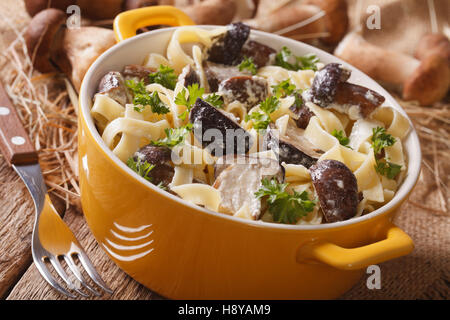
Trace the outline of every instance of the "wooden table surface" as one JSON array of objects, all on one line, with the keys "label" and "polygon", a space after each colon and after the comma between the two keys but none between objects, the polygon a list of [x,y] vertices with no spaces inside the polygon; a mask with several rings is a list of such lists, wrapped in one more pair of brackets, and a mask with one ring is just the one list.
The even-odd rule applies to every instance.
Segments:
[{"label": "wooden table surface", "polygon": [[[404,299],[433,298],[448,299],[450,295],[450,272],[447,264],[442,264],[442,259],[450,261],[450,242],[449,217],[430,214],[406,204],[399,213],[395,222],[411,236],[416,244],[416,249],[411,255],[381,264],[382,278],[382,288],[378,290],[368,290],[365,284],[368,277],[363,277],[359,283],[341,299]],[[43,280],[32,261],[30,246],[32,227],[34,219],[34,208],[31,198],[22,182],[13,170],[8,167],[4,159],[0,155],[0,299],[67,299],[54,290]],[[65,211],[59,206],[66,222],[78,238],[101,275],[114,291],[112,295],[101,296],[100,299],[160,299],[161,297],[133,280],[115,265],[99,247],[89,230],[82,214],[72,207]],[[23,3],[15,0],[1,0],[0,5],[0,14],[8,17],[15,16],[14,23],[26,23],[29,19],[23,9]],[[7,21],[0,16],[0,33],[6,28],[11,21]],[[431,225],[436,227],[432,233],[422,232]],[[9,40],[4,37],[0,39],[0,49]],[[431,195],[422,191],[419,183],[416,193]],[[420,179],[427,179],[423,175]]]}]

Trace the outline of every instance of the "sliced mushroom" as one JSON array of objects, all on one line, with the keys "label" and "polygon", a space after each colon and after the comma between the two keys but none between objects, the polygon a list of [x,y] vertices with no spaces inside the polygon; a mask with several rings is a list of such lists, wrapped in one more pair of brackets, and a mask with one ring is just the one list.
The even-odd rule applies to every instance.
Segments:
[{"label": "sliced mushroom", "polygon": [[347,80],[350,76],[351,72],[348,70],[343,68],[341,64],[335,63],[329,63],[324,68],[317,72],[315,76],[310,91],[310,99],[309,100],[322,107],[326,107],[333,102],[336,94],[338,84]]},{"label": "sliced mushroom", "polygon": [[271,63],[275,56],[276,50],[268,46],[256,41],[250,40],[244,44],[241,53],[241,61],[245,57],[252,58],[253,61],[257,68],[260,68],[267,65]]},{"label": "sliced mushroom", "polygon": [[150,84],[150,80],[149,75],[157,71],[156,69],[143,66],[139,65],[133,65],[128,65],[124,67],[123,74],[126,80],[131,79],[136,81],[140,81],[143,80],[146,85]]},{"label": "sliced mushroom", "polygon": [[308,168],[317,162],[318,158],[323,154],[323,151],[316,148],[304,136],[304,130],[296,127],[294,124],[289,123],[286,130],[285,135],[281,136],[279,130],[277,130],[273,124],[270,124],[266,134],[264,137],[263,146],[265,150],[273,150],[277,156],[280,163],[299,164]]},{"label": "sliced mushroom", "polygon": [[276,160],[265,158],[259,158],[244,156],[232,157],[235,159],[229,163],[231,158],[227,156],[227,160],[222,162],[221,172],[217,177],[213,186],[219,190],[221,196],[220,211],[229,214],[234,214],[246,204],[250,210],[251,216],[254,220],[258,220],[264,208],[262,201],[255,196],[255,192],[261,187],[261,180],[265,178],[271,179],[275,177],[282,183],[284,176],[282,168]]},{"label": "sliced mushroom", "polygon": [[349,115],[351,120],[355,120],[368,117],[372,112],[384,102],[385,98],[376,92],[364,87],[346,82],[351,74],[350,70],[344,69],[340,64],[330,63],[321,70],[316,73],[311,89],[306,91],[303,96],[306,100],[311,101],[324,108],[330,108]]},{"label": "sliced mushroom", "polygon": [[227,32],[217,37],[208,51],[208,61],[227,65],[231,65],[235,63],[241,52],[242,47],[248,38],[250,33],[250,27],[242,23],[238,22],[238,23],[229,24]]},{"label": "sliced mushroom", "polygon": [[218,92],[219,84],[223,81],[232,77],[245,76],[249,75],[249,73],[240,71],[237,67],[233,66],[227,66],[210,62],[205,61],[203,65],[204,72],[208,82],[210,92]]},{"label": "sliced mushroom", "polygon": [[385,98],[376,92],[365,87],[345,82],[338,85],[334,101],[329,107],[343,113],[348,114],[351,120],[355,120],[369,117],[370,114],[385,101]]},{"label": "sliced mushroom", "polygon": [[226,104],[228,104],[234,101],[238,101],[244,105],[248,109],[249,109],[266,99],[267,95],[268,95],[267,82],[264,78],[252,76],[237,76],[225,80],[220,83],[218,91],[223,94],[222,95]]},{"label": "sliced mushroom", "polygon": [[174,166],[172,162],[172,153],[171,149],[167,147],[161,146],[146,145],[137,151],[136,152],[133,157],[136,162],[139,158],[141,161],[145,161],[155,166],[152,170],[150,170],[147,176],[149,177],[151,182],[156,185],[161,184],[166,188],[172,180],[174,173]]},{"label": "sliced mushroom", "polygon": [[131,96],[125,84],[124,78],[120,72],[116,71],[111,71],[106,74],[100,81],[97,91],[98,93],[105,94],[119,103],[119,104],[124,105],[131,102]]},{"label": "sliced mushroom", "polygon": [[197,99],[193,107],[190,112],[190,121],[193,125],[194,133],[195,138],[202,143],[203,148],[206,148],[212,155],[219,156],[226,154],[244,154],[248,152],[253,142],[253,139],[248,132],[241,127],[234,118],[234,116],[212,106],[201,99]]},{"label": "sliced mushroom", "polygon": [[303,100],[304,99],[300,99],[301,103],[300,102],[298,106],[297,100],[289,109],[293,114],[292,118],[297,126],[298,128],[305,129],[308,125],[310,120],[314,115],[314,114],[305,104]]},{"label": "sliced mushroom", "polygon": [[335,160],[324,160],[309,168],[314,187],[318,196],[321,209],[322,209],[325,220],[330,223],[349,219],[355,216],[357,212],[357,207],[360,200],[356,178],[352,171],[342,162]]},{"label": "sliced mushroom", "polygon": [[191,65],[188,65],[183,68],[181,73],[178,78],[179,82],[183,83],[184,87],[192,86],[195,82],[196,83],[200,86],[200,78],[198,74],[195,70]]}]

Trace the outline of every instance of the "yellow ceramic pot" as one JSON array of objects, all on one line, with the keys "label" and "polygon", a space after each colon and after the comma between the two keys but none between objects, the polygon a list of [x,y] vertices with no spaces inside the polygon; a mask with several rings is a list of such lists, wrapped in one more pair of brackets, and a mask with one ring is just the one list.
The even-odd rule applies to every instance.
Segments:
[{"label": "yellow ceramic pot", "polygon": [[[180,25],[193,23],[182,12],[169,7],[151,7],[123,13],[116,18],[115,29],[118,40],[123,40],[103,54],[90,68],[83,82],[80,94],[79,125],[79,166],[82,206],[87,221],[99,244],[116,264],[137,281],[165,297],[191,299],[311,299],[336,298],[354,285],[360,278],[367,266],[408,254],[413,248],[413,243],[409,236],[391,222],[395,212],[411,191],[419,175],[421,158],[418,137],[413,129],[403,144],[409,161],[406,178],[393,199],[385,206],[369,214],[342,222],[312,226],[288,225],[249,221],[210,211],[189,203],[156,187],[140,177],[112,154],[98,134],[90,114],[92,99],[100,79],[107,71],[120,70],[127,64],[141,64],[150,52],[165,54],[165,50],[174,28],[162,29],[131,37],[137,28],[152,24]],[[352,69],[352,80],[376,91],[386,97],[386,103],[403,112],[398,104],[382,87],[353,67],[318,49],[299,42],[259,31],[251,31],[254,38],[278,50],[285,44],[297,54],[315,53],[324,63],[339,62]],[[208,29],[214,26],[201,26]]]}]

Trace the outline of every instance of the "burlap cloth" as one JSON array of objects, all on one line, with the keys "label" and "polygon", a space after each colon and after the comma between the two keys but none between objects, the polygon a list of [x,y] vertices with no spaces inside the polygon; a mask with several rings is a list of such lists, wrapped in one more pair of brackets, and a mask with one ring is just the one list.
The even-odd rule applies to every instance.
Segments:
[{"label": "burlap cloth", "polygon": [[[340,299],[450,299],[450,215],[448,211],[448,193],[446,187],[449,181],[450,169],[450,159],[441,158],[425,153],[420,179],[408,202],[404,204],[395,219],[395,223],[411,236],[415,244],[415,249],[410,255],[386,262],[381,264],[381,289],[375,289],[369,290],[366,285],[367,275],[352,289]],[[0,12],[3,17],[8,17],[9,21],[0,18],[0,49],[4,48],[16,35],[11,31],[10,22],[20,26],[26,25],[29,18],[24,11],[22,1],[12,0],[1,0],[0,5]],[[365,10],[370,3],[381,4],[398,0],[348,0],[352,28],[358,25],[359,18],[364,15]],[[402,17],[411,17],[415,5],[423,12],[423,3],[428,1],[414,1],[401,1],[406,8]],[[432,29],[427,21],[427,12],[415,16],[415,23],[421,25],[420,29],[423,33]],[[408,38],[401,45],[401,40],[396,44],[397,48],[406,51],[410,50],[412,40]],[[444,144],[438,144],[437,148],[449,148]],[[440,19],[446,19],[448,26],[448,9],[446,18],[439,15]],[[440,128],[448,132],[449,125]],[[439,195],[437,184],[440,183],[441,195]],[[433,174],[437,169],[439,173],[438,178]],[[429,143],[429,140],[421,140],[422,144]],[[410,37],[409,33],[405,29],[405,37]],[[415,32],[418,32],[415,24]],[[414,123],[415,118],[411,116]],[[448,107],[448,102],[444,105]]]}]

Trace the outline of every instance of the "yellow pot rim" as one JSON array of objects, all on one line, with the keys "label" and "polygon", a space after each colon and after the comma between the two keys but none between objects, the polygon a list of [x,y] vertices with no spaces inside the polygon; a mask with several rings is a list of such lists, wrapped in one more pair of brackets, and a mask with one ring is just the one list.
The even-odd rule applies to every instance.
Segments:
[{"label": "yellow pot rim", "polygon": [[[87,94],[89,83],[97,67],[102,64],[104,60],[116,50],[138,41],[142,38],[149,38],[158,33],[171,32],[179,27],[171,27],[147,32],[122,41],[107,50],[91,65],[82,82],[79,98],[79,118],[85,123],[87,130],[86,134],[90,135],[92,139],[108,160],[112,162],[117,169],[122,171],[134,179],[145,188],[149,188],[163,197],[167,200],[176,201],[185,206],[225,221],[244,224],[254,227],[261,228],[280,229],[296,231],[330,230],[364,222],[393,211],[403,203],[412,191],[418,180],[420,174],[422,157],[418,135],[410,119],[404,110],[388,92],[372,79],[359,70],[340,59],[332,55],[310,45],[276,35],[256,30],[251,31],[260,38],[282,38],[285,46],[301,46],[313,53],[319,53],[323,56],[327,56],[329,60],[350,67],[353,71],[358,73],[358,78],[368,82],[390,101],[391,106],[398,110],[409,120],[411,127],[409,134],[415,147],[414,154],[414,159],[409,159],[407,176],[391,201],[371,213],[344,221],[317,225],[291,225],[259,221],[248,220],[212,211],[188,202],[157,187],[134,172],[124,163],[120,161],[106,145],[97,130],[90,114],[91,99]],[[216,28],[221,26],[204,25],[195,27],[206,28]]]}]

